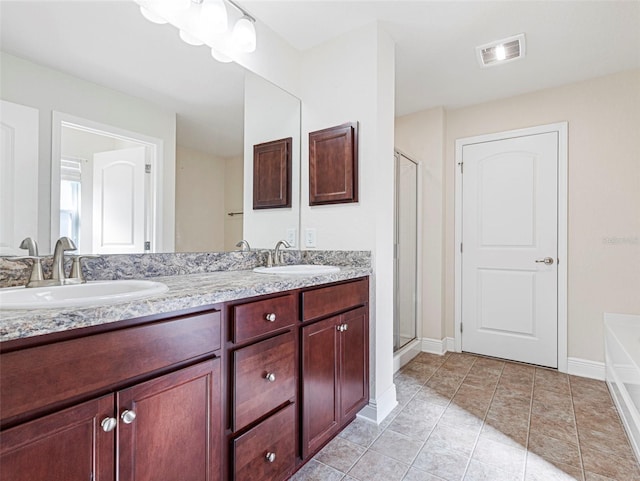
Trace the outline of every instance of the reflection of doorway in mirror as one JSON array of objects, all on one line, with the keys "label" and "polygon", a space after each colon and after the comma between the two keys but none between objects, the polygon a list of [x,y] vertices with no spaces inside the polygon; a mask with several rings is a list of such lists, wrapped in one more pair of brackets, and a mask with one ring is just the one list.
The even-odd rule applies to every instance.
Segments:
[{"label": "reflection of doorway in mirror", "polygon": [[0,255],[21,255],[25,253],[19,247],[22,240],[27,237],[37,238],[38,168],[38,124],[39,114],[37,109],[2,100],[0,104]]},{"label": "reflection of doorway in mirror", "polygon": [[52,178],[52,233],[73,238],[80,253],[108,254],[158,252],[156,241],[159,228],[156,216],[154,201],[158,187],[159,155],[160,139],[156,145],[147,138],[139,139],[135,133],[127,133],[77,118],[56,122],[54,114],[54,138]]}]

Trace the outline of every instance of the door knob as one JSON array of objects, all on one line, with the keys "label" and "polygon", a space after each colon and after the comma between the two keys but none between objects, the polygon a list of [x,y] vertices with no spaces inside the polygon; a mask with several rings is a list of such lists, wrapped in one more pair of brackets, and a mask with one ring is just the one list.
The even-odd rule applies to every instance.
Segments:
[{"label": "door knob", "polygon": [[265,375],[265,379],[269,382],[275,382],[276,378],[276,377],[275,373],[270,372]]},{"label": "door knob", "polygon": [[265,317],[267,321],[271,322],[275,322],[276,318],[276,314],[274,313],[267,313]]},{"label": "door knob", "polygon": [[266,461],[270,463],[272,463],[274,462],[276,458],[276,454],[273,452],[268,452],[265,456]]},{"label": "door knob", "polygon": [[539,259],[534,261],[537,263],[543,263],[546,265],[551,265],[554,263],[554,259],[550,257],[546,257],[543,259]]}]

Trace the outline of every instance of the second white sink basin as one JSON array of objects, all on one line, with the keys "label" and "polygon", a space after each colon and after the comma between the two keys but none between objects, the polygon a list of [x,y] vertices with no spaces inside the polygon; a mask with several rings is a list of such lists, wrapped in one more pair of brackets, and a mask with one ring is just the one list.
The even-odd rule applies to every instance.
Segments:
[{"label": "second white sink basin", "polygon": [[20,287],[0,289],[0,309],[35,309],[84,306],[95,304],[110,304],[143,298],[165,292],[169,288],[164,284],[159,282],[144,280],[114,280],[112,281],[93,281],[82,284],[30,288]]},{"label": "second white sink basin", "polygon": [[322,265],[299,264],[297,265],[285,265],[269,267],[258,267],[253,269],[254,272],[266,274],[297,275],[315,275],[335,273],[340,271],[340,268],[336,266]]}]

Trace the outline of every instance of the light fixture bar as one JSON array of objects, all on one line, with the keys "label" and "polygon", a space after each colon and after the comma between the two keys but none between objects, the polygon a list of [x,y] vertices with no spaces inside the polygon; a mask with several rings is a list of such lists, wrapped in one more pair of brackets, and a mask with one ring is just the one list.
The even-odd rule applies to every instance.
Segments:
[{"label": "light fixture bar", "polygon": [[232,0],[225,0],[226,2],[230,4],[243,14],[242,15],[246,17],[255,23],[256,21],[255,17],[254,17],[247,12],[247,11],[234,1]]}]

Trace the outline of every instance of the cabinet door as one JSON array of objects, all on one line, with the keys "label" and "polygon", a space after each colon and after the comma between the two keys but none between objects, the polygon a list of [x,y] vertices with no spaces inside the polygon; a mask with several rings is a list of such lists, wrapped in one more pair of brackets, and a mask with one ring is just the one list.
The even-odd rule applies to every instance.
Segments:
[{"label": "cabinet door", "polygon": [[105,432],[101,426],[102,420],[113,416],[114,405],[113,394],[86,402],[73,407],[35,420],[4,431],[0,435],[0,465],[1,479],[9,481],[114,481],[114,459],[115,431]]},{"label": "cabinet door", "polygon": [[312,453],[334,434],[339,425],[338,399],[339,393],[337,383],[337,366],[339,343],[337,327],[340,317],[331,317],[302,328],[302,408],[303,412],[302,429],[303,458],[307,458]]},{"label": "cabinet door", "polygon": [[220,359],[214,359],[168,374],[117,393],[118,417],[119,481],[219,481],[221,457]]},{"label": "cabinet door", "polygon": [[340,381],[340,412],[341,422],[353,417],[368,401],[368,354],[367,317],[365,308],[358,308],[343,314],[339,320],[344,329],[339,333],[340,345],[339,377]]}]

